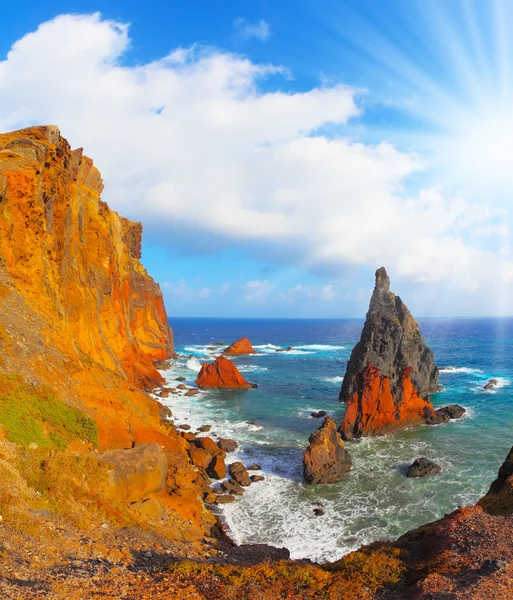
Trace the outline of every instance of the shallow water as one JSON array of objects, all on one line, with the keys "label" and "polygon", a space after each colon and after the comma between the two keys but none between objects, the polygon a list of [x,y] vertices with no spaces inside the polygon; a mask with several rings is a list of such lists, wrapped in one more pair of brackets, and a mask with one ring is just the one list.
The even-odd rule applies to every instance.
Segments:
[{"label": "shallow water", "polygon": [[[383,437],[347,443],[354,467],[342,483],[312,487],[302,483],[302,454],[309,436],[321,423],[309,413],[323,409],[340,422],[345,408],[337,399],[348,356],[361,331],[362,320],[272,320],[172,319],[178,353],[186,355],[164,374],[171,384],[181,374],[192,384],[203,359],[212,358],[223,349],[211,345],[221,340],[227,345],[243,335],[249,336],[259,355],[233,358],[235,363],[247,379],[258,384],[258,389],[241,392],[208,391],[194,397],[172,396],[168,401],[178,423],[189,423],[194,427],[212,423],[212,434],[237,439],[241,447],[228,458],[261,465],[266,481],[253,484],[239,500],[222,508],[233,537],[240,543],[266,543],[289,548],[293,558],[307,557],[316,560],[333,560],[365,543],[378,539],[394,538],[419,525],[437,519],[458,506],[473,504],[488,488],[513,442],[513,387],[512,320],[421,320],[421,328],[441,370],[440,381],[445,390],[431,398],[436,407],[455,402],[469,409],[465,418],[435,427],[423,426]],[[404,478],[405,466],[420,456],[426,456],[443,466],[441,474],[421,479]],[[483,391],[484,384],[492,377],[500,382],[495,390]],[[315,517],[313,502],[321,502],[326,516]],[[293,352],[275,352],[292,345]]]}]

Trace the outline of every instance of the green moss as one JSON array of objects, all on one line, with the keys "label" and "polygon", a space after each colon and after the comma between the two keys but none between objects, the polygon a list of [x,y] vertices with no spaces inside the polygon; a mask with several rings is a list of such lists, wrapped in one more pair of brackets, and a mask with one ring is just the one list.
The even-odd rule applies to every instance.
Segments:
[{"label": "green moss", "polygon": [[9,440],[22,445],[35,443],[39,446],[56,446],[63,449],[76,438],[91,442],[96,448],[98,444],[98,431],[94,421],[77,408],[68,405],[58,398],[55,392],[47,387],[33,387],[25,384],[21,376],[0,374],[0,424]]}]

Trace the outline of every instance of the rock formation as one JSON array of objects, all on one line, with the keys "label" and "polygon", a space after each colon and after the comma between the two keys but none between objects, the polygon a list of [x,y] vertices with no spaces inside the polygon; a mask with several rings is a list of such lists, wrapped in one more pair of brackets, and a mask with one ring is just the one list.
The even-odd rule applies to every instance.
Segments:
[{"label": "rock formation", "polygon": [[242,390],[255,387],[257,386],[246,381],[232,361],[220,355],[213,363],[203,364],[196,380],[196,384],[201,388],[208,389],[238,389]]},{"label": "rock formation", "polygon": [[258,353],[254,349],[249,339],[244,336],[223,350],[224,354],[233,356],[240,355],[254,354]]},{"label": "rock formation", "polygon": [[160,289],[140,263],[142,226],[121,217],[100,200],[103,184],[100,174],[90,159],[84,156],[81,149],[72,151],[67,141],[62,138],[56,126],[29,128],[0,136],[0,262],[19,284],[18,288],[29,302],[51,325],[53,338],[60,343],[68,354],[94,361],[136,382],[150,384],[161,379],[153,364],[154,360],[167,358],[173,353],[173,342]]},{"label": "rock formation", "polygon": [[337,431],[337,426],[335,421],[329,417],[326,417],[322,425],[309,438],[309,445],[304,453],[303,464],[304,478],[308,483],[313,484],[333,483],[342,480],[351,467],[352,462],[349,453],[345,450],[343,442],[340,435]]},{"label": "rock formation", "polygon": [[344,440],[382,434],[423,423],[435,418],[434,410],[429,399],[429,394],[438,391],[438,369],[435,365],[432,352],[426,345],[415,320],[399,297],[390,292],[390,281],[384,268],[376,270],[376,283],[360,340],[353,349],[342,384],[340,399],[348,404],[340,430]]},{"label": "rock formation", "polygon": [[424,457],[416,459],[409,467],[405,476],[410,478],[417,477],[424,477],[428,475],[436,474],[442,470],[441,466],[438,465],[432,461]]},{"label": "rock formation", "polygon": [[505,460],[499,470],[497,478],[491,485],[489,490],[485,496],[479,500],[478,505],[484,508],[488,513],[496,515],[513,515],[513,446],[509,452]]}]

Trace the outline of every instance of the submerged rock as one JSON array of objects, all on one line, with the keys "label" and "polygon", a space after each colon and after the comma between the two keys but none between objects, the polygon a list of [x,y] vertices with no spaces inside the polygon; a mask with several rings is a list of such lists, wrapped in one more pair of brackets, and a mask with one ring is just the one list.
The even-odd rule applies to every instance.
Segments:
[{"label": "submerged rock", "polygon": [[417,323],[400,298],[390,291],[390,281],[384,267],[376,270],[376,282],[360,340],[353,349],[342,384],[340,400],[347,403],[347,409],[339,431],[345,439],[359,438],[363,436],[383,434],[426,422],[436,416],[428,394],[438,391],[438,369],[435,364],[432,351],[426,346]]},{"label": "submerged rock", "polygon": [[494,389],[497,385],[498,384],[498,380],[496,379],[490,379],[487,384],[486,383],[483,387],[483,389],[487,390]]},{"label": "submerged rock", "polygon": [[335,421],[329,417],[326,417],[322,425],[309,438],[309,445],[304,453],[303,462],[303,466],[304,476],[307,483],[314,484],[333,483],[342,480],[351,467],[352,462],[349,453],[345,450],[343,442],[340,435],[337,431],[337,426]]},{"label": "submerged rock", "polygon": [[327,415],[327,412],[323,410],[315,412],[311,412],[311,416],[314,418],[321,418]]},{"label": "submerged rock", "polygon": [[231,345],[224,349],[223,353],[227,355],[237,356],[238,355],[256,354],[257,353],[254,349],[250,341],[247,337],[243,337],[238,340],[231,344]]},{"label": "submerged rock", "polygon": [[424,457],[416,459],[409,467],[406,474],[406,477],[423,477],[429,475],[436,474],[442,470],[441,466],[428,459]]},{"label": "submerged rock", "polygon": [[236,389],[243,390],[257,387],[256,385],[246,381],[232,361],[220,355],[213,363],[207,364],[203,364],[196,380],[197,387],[208,389]]}]

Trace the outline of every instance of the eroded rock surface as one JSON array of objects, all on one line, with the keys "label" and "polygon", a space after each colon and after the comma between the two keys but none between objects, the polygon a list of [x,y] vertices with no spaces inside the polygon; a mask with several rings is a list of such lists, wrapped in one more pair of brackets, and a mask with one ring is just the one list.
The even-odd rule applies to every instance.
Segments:
[{"label": "eroded rock surface", "polygon": [[196,380],[197,387],[208,389],[249,389],[257,386],[246,381],[232,361],[220,355],[213,363],[203,364]]},{"label": "eroded rock surface", "polygon": [[376,282],[360,340],[353,349],[342,384],[340,399],[348,404],[340,431],[345,440],[370,435],[378,435],[426,422],[436,416],[428,395],[438,390],[438,369],[435,364],[432,351],[426,346],[417,323],[400,298],[390,291],[390,281],[384,267],[376,270]]},{"label": "eroded rock surface", "polygon": [[343,442],[340,435],[337,431],[337,425],[335,421],[329,417],[326,417],[322,425],[309,438],[309,445],[304,453],[303,462],[303,468],[305,480],[311,484],[333,483],[342,480],[351,467],[352,462],[349,453],[345,450]]}]

